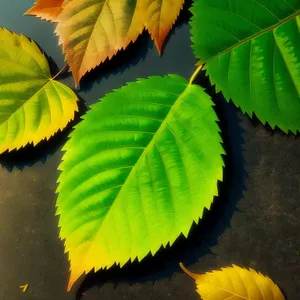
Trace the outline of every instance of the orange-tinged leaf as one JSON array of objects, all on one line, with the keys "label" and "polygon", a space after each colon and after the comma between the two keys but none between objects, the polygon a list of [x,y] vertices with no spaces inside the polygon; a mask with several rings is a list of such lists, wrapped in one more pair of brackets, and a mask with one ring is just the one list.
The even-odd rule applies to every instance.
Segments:
[{"label": "orange-tinged leaf", "polygon": [[62,11],[62,5],[64,1],[65,0],[37,0],[32,8],[28,10],[25,14],[26,15],[32,15],[51,21],[56,22],[58,21],[58,17]]},{"label": "orange-tinged leaf", "polygon": [[184,4],[184,0],[95,0],[65,0],[63,4],[63,10],[59,17],[59,23],[56,29],[61,44],[74,77],[76,86],[85,74],[107,59],[111,59],[118,51],[126,48],[130,42],[134,42],[146,26],[160,54],[164,41],[172,26],[176,20]]},{"label": "orange-tinged leaf", "polygon": [[143,25],[140,20],[139,11],[139,1],[117,0],[66,0],[63,5],[63,9],[56,31],[60,38],[60,42],[63,46],[63,52],[66,53],[66,59],[69,64],[77,86],[81,77],[86,73],[108,58],[109,59],[120,50],[128,46],[129,42],[134,42],[143,30]]},{"label": "orange-tinged leaf", "polygon": [[203,274],[196,274],[191,272],[184,267],[180,262],[180,266],[186,274],[195,279],[197,287],[197,291],[203,300],[223,300],[227,299],[234,300],[284,300],[284,297],[279,288],[270,278],[250,268],[249,270],[233,265],[230,267],[221,268],[221,270],[216,270]]},{"label": "orange-tinged leaf", "polygon": [[143,10],[145,13],[145,25],[154,41],[159,53],[161,53],[164,42],[168,34],[175,22],[178,17],[181,10],[183,8],[184,0],[150,0],[142,0],[143,4]]}]

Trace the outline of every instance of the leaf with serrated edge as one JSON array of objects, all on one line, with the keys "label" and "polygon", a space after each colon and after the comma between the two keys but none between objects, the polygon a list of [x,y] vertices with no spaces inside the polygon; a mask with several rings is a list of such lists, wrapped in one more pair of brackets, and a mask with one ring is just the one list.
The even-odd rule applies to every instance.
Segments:
[{"label": "leaf with serrated edge", "polygon": [[59,40],[63,47],[63,52],[66,53],[66,57],[75,80],[77,86],[81,77],[87,72],[91,70],[104,61],[111,58],[117,51],[127,47],[130,42],[134,42],[143,30],[143,25],[140,21],[138,13],[138,7],[135,1],[121,0],[68,0],[64,2],[63,11],[60,15],[59,22],[55,32],[59,35]]},{"label": "leaf with serrated edge", "polygon": [[221,91],[227,101],[232,100],[236,106],[241,108],[242,112],[252,117],[254,113],[263,124],[269,123],[272,129],[277,126],[286,133],[290,130],[293,134],[300,130],[300,4],[300,0],[275,0],[271,1],[265,0],[247,1],[243,0],[229,1],[195,0],[191,10],[194,15],[191,22],[193,47],[195,55],[202,63],[206,63],[205,68],[212,84],[216,84],[216,92]]},{"label": "leaf with serrated edge", "polygon": [[128,261],[141,260],[150,252],[153,256],[161,246],[172,245],[180,234],[187,236],[193,222],[197,222],[202,216],[204,208],[209,209],[214,196],[218,194],[217,181],[222,180],[224,151],[221,144],[222,140],[219,134],[218,119],[214,111],[211,99],[200,86],[188,84],[184,78],[176,75],[170,75],[163,77],[155,76],[148,79],[141,79],[105,96],[102,102],[95,104],[71,134],[70,139],[62,149],[66,152],[58,169],[62,171],[58,180],[57,216],[59,215],[60,238],[65,240],[65,250],[69,255],[71,273],[68,291],[80,275],[93,269],[97,270],[110,267],[115,263],[122,266]]},{"label": "leaf with serrated edge", "polygon": [[74,118],[74,114],[78,109],[76,96],[72,90],[66,86],[52,79],[47,60],[36,44],[22,35],[18,35],[8,31],[0,27],[0,60],[1,64],[0,73],[0,153],[23,147],[28,143],[32,143],[35,145],[44,139],[48,139],[56,132],[63,129],[69,121]]},{"label": "leaf with serrated edge", "polygon": [[27,15],[33,15],[49,21],[56,22],[58,22],[58,18],[62,10],[62,5],[64,1],[65,0],[37,0],[32,8],[31,8],[24,14]]},{"label": "leaf with serrated edge", "polygon": [[197,288],[197,292],[203,300],[226,300],[230,299],[237,300],[284,300],[284,297],[279,288],[270,278],[250,268],[249,270],[240,267],[236,265],[234,265],[216,270],[203,274],[196,274],[191,272],[184,267],[180,262],[180,266],[186,274],[193,278],[196,282]]},{"label": "leaf with serrated edge", "polygon": [[143,11],[145,15],[144,17],[145,19],[144,23],[151,36],[154,41],[159,53],[161,53],[164,42],[170,30],[174,24],[179,14],[181,9],[183,8],[184,0],[165,0],[161,1],[153,0],[140,0],[143,4]]},{"label": "leaf with serrated edge", "polygon": [[76,0],[65,0],[63,7],[63,11],[60,15],[56,32],[63,47],[63,51],[66,55],[66,60],[69,64],[75,80],[75,84],[78,84],[82,76],[107,59],[111,59],[118,51],[126,48],[130,43],[135,41],[146,25],[160,53],[164,41],[173,24],[177,18],[183,5],[183,0],[135,0],[131,1],[125,0],[81,0],[80,2]]}]

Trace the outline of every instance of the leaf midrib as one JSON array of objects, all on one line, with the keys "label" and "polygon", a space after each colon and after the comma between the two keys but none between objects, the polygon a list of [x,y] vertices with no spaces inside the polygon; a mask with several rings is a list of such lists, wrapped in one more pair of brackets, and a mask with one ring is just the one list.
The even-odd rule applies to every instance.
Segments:
[{"label": "leaf midrib", "polygon": [[139,165],[140,161],[144,158],[148,151],[148,150],[155,142],[156,137],[159,135],[166,125],[167,123],[168,117],[172,114],[172,110],[176,108],[175,107],[179,105],[184,96],[188,91],[192,84],[189,83],[183,91],[174,102],[168,113],[162,122],[160,126],[153,136],[151,140],[147,146],[144,149],[137,161],[132,168],[124,182],[124,183],[115,198],[115,199],[107,212],[98,228],[97,232],[94,236],[93,240],[88,242],[87,247],[90,248],[86,251],[84,256],[81,261],[82,265],[86,257],[87,257],[89,252],[91,249],[91,244],[93,244],[93,241],[98,234],[109,213],[113,208],[113,207],[118,200],[121,194],[126,188],[126,183],[130,181],[132,176],[134,175],[136,166]]},{"label": "leaf midrib", "polygon": [[240,46],[251,40],[268,32],[274,29],[275,28],[280,26],[295,18],[300,15],[300,11],[299,10],[297,11],[291,15],[277,23],[258,32],[233,45],[228,48],[225,50],[207,59],[199,60],[201,61],[196,64],[199,65],[200,65],[205,63],[215,58],[223,55]]},{"label": "leaf midrib", "polygon": [[[87,54],[87,51],[89,47],[90,43],[92,39],[91,38],[94,34],[97,22],[101,22],[101,17],[105,6],[107,6],[109,9],[111,11],[111,9],[109,5],[108,5],[111,0],[105,0],[105,1],[102,6],[101,11],[100,11],[96,21],[94,25],[90,35],[88,41],[86,48],[85,48],[83,56],[82,61],[83,62],[84,62]],[[114,26],[115,26],[115,19],[113,17],[112,11],[111,13],[113,21]],[[108,36],[106,33],[107,40],[109,41]],[[80,70],[83,64],[82,62],[81,64]],[[130,28],[132,21],[132,19],[129,27]],[[116,31],[116,27],[113,28],[115,28]]]},{"label": "leaf midrib", "polygon": [[95,31],[96,25],[100,19],[101,15],[102,17],[103,9],[107,4],[110,0],[105,0],[105,2],[103,4],[96,21],[94,25],[88,40],[87,46],[86,46],[82,60],[82,62],[84,61],[87,53],[87,48],[88,50],[91,40],[91,38]]},{"label": "leaf midrib", "polygon": [[12,113],[11,113],[9,117],[1,123],[0,124],[1,126],[4,123],[8,122],[10,118],[26,105],[26,103],[27,103],[35,96],[43,90],[51,81],[51,83],[56,80],[51,79],[53,78],[49,78],[47,79],[46,79],[45,83],[35,92],[30,96],[31,97],[26,100],[24,100],[24,103],[19,107]]},{"label": "leaf midrib", "polygon": [[[251,300],[249,297],[246,298],[240,294],[238,294],[232,291],[225,289],[220,286],[216,285],[215,284],[210,282],[210,281],[205,280],[205,275],[201,275],[203,276],[200,280],[208,285],[210,285],[214,288],[216,288],[220,290],[221,291],[231,294],[232,296],[236,296],[242,298],[240,299]],[[249,295],[247,287],[246,286],[246,291],[248,294]],[[257,287],[259,288],[257,282],[256,284],[256,280],[255,282]],[[244,283],[243,279],[242,282]],[[261,291],[260,292],[261,294]]]}]

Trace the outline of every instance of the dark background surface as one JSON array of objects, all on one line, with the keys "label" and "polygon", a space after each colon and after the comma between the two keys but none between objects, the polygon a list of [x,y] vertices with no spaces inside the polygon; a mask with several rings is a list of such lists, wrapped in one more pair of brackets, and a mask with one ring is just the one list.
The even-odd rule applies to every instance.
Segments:
[{"label": "dark background surface", "polygon": [[[177,265],[180,260],[191,270],[199,273],[234,264],[251,267],[271,277],[281,288],[288,300],[300,300],[300,257],[296,253],[300,248],[300,138],[264,127],[256,120],[251,120],[225,101],[221,95],[215,95],[203,73],[199,79],[214,99],[222,128],[225,148],[228,154],[226,158],[225,182],[220,185],[220,196],[216,198],[211,211],[206,213],[199,225],[193,227],[188,239],[179,238],[172,248],[161,251],[154,257],[149,257],[141,263],[128,265],[121,269],[115,268],[89,275],[78,281],[70,293],[65,292],[68,279],[68,260],[58,236],[58,218],[54,216],[55,212],[57,169],[62,156],[60,149],[66,141],[72,124],[62,133],[58,134],[47,143],[43,142],[35,148],[27,147],[22,151],[0,155],[0,300],[69,300],[82,299],[86,300],[111,299],[198,299],[193,280],[185,275]],[[81,85],[76,90],[82,100],[81,114],[106,93],[140,77],[173,73],[189,78],[193,72],[195,61],[191,48],[187,8],[170,35],[165,47],[164,55],[160,58],[147,33],[143,34],[136,43],[117,55],[112,61],[104,64],[83,79]],[[33,17],[23,16],[24,12],[32,6],[34,0],[0,0],[0,26],[25,35],[36,41],[49,57],[53,58],[59,70],[64,64],[64,58],[57,43],[57,38],[53,33],[54,25]],[[72,77],[68,76],[62,81],[74,88]],[[28,283],[30,288],[23,294],[19,286]]]}]

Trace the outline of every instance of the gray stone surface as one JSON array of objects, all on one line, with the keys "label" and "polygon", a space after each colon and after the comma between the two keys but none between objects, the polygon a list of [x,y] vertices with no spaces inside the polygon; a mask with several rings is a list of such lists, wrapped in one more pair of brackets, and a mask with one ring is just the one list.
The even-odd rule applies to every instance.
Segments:
[{"label": "gray stone surface", "polygon": [[[278,130],[273,131],[241,114],[231,104],[227,104],[221,96],[214,94],[213,89],[208,88],[215,102],[224,138],[224,146],[227,152],[224,184],[220,184],[220,196],[216,199],[210,212],[206,212],[200,224],[193,227],[187,240],[180,237],[173,247],[161,251],[153,258],[149,257],[140,264],[134,263],[121,269],[115,268],[81,278],[70,293],[65,293],[69,264],[62,245],[58,238],[57,218],[55,214],[57,167],[62,156],[60,149],[67,139],[71,126],[47,143],[43,143],[34,149],[30,147],[16,153],[0,155],[0,184],[0,299],[11,300],[73,300],[77,299],[94,300],[140,299],[147,300],[187,299],[198,300],[193,281],[180,270],[178,262],[182,261],[190,270],[200,273],[232,264],[254,268],[269,276],[280,285],[288,300],[300,300],[300,256],[295,255],[300,249],[300,137],[286,136]],[[87,107],[106,93],[138,77],[176,73],[189,78],[194,68],[195,60],[190,48],[189,27],[184,16],[172,32],[161,59],[146,33],[141,37],[136,44],[86,77],[77,91]],[[54,25],[31,17],[22,17],[23,13],[33,4],[33,0],[0,1],[0,25],[33,38],[57,64],[60,69],[64,64],[61,50],[53,33]],[[18,286],[29,283],[29,290],[23,294]],[[203,75],[199,80],[205,86],[210,87]],[[62,80],[73,87],[71,76]]]}]

